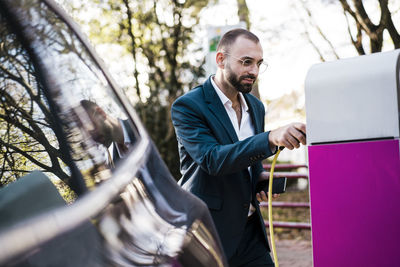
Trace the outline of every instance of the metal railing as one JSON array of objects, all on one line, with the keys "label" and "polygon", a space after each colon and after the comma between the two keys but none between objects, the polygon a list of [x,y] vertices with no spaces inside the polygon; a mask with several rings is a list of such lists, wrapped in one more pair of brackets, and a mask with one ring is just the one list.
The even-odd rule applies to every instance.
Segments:
[{"label": "metal railing", "polygon": [[[289,172],[289,170],[296,170],[300,168],[308,168],[308,166],[304,164],[277,164],[275,167],[274,178],[285,177],[289,179],[294,179],[303,178],[308,179],[308,174],[301,173],[295,172]],[[273,223],[274,227],[284,228],[307,229],[311,229],[311,224],[304,222],[292,222],[274,221]],[[273,207],[282,208],[309,208],[310,206],[309,202],[285,202],[273,201],[272,204]],[[270,170],[271,166],[270,164],[264,164],[263,166],[266,171]],[[268,208],[268,202],[261,202],[260,205],[261,207]],[[264,221],[266,227],[269,227],[268,219]]]}]

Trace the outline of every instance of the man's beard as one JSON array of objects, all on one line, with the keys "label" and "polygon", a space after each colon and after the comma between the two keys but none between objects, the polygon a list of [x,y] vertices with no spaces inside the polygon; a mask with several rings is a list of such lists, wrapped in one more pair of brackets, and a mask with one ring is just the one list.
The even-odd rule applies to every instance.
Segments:
[{"label": "man's beard", "polygon": [[113,133],[112,129],[108,124],[107,126],[104,122],[100,122],[102,123],[94,130],[91,133],[93,140],[97,142],[98,143],[102,144],[106,147],[109,147],[113,141],[112,137],[112,133]]},{"label": "man's beard", "polygon": [[238,91],[245,94],[250,93],[253,87],[254,82],[251,84],[241,84],[241,81],[247,78],[253,79],[255,82],[256,78],[254,75],[246,75],[238,77],[232,70],[229,65],[228,67],[227,65],[227,79],[232,86]]}]

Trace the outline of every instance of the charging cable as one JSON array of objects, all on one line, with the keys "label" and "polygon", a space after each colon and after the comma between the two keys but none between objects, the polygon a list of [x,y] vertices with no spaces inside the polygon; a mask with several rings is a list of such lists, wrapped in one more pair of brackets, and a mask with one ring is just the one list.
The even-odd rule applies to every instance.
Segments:
[{"label": "charging cable", "polygon": [[275,155],[271,166],[269,179],[268,200],[268,208],[269,226],[271,243],[274,260],[275,267],[279,267],[278,259],[277,256],[275,243],[273,226],[272,217],[272,194],[273,176],[275,165],[278,157],[280,153],[284,148],[285,147],[280,147]]}]

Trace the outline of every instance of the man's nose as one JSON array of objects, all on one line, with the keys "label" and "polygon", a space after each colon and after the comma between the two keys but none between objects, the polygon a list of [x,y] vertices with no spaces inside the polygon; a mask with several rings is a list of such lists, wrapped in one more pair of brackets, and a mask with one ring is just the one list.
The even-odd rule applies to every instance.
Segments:
[{"label": "man's nose", "polygon": [[259,72],[259,66],[258,68],[257,64],[254,64],[250,66],[248,70],[248,73],[252,75],[257,76]]}]

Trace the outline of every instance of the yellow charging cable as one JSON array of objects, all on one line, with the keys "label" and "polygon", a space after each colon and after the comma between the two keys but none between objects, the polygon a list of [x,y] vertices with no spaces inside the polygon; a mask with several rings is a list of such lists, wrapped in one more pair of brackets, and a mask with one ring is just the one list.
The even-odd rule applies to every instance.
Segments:
[{"label": "yellow charging cable", "polygon": [[269,179],[268,200],[268,212],[269,222],[270,236],[272,249],[274,260],[275,267],[279,267],[275,244],[274,234],[272,218],[272,194],[273,176],[275,165],[278,157],[280,153],[283,148],[279,148],[276,154],[275,155],[271,166]]}]

